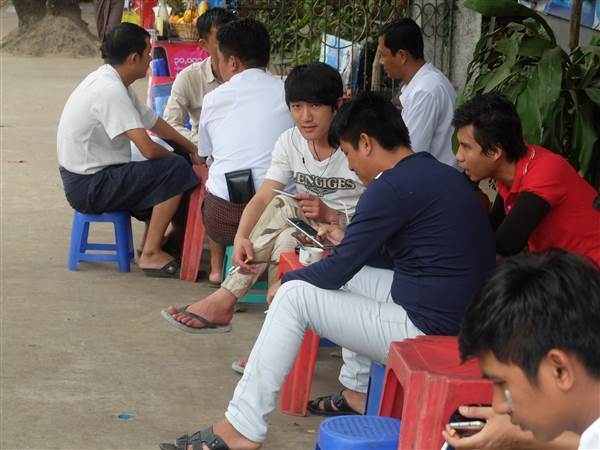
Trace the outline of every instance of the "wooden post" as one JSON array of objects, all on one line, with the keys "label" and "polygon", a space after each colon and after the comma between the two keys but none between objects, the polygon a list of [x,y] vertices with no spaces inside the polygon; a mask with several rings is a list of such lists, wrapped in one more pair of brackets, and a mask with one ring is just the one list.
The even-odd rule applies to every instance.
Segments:
[{"label": "wooden post", "polygon": [[572,50],[578,46],[579,42],[580,25],[581,17],[582,6],[583,0],[573,0],[572,5],[572,10],[570,22],[570,26],[569,45],[570,49]]}]

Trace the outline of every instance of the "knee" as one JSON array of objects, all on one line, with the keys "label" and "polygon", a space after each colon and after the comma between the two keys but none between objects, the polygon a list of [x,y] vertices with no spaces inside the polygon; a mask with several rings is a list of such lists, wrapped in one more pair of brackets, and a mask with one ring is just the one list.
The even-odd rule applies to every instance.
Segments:
[{"label": "knee", "polygon": [[299,300],[302,296],[300,292],[309,284],[299,280],[292,280],[282,285],[278,290],[274,298],[271,306],[269,310],[274,312],[279,310],[283,310],[289,313],[295,310],[298,310]]}]

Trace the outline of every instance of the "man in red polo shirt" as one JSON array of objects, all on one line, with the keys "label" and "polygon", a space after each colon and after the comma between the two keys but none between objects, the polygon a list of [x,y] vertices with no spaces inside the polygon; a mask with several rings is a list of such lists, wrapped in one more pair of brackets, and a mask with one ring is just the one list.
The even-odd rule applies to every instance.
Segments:
[{"label": "man in red polo shirt", "polygon": [[456,159],[472,181],[479,181],[485,178],[493,178],[496,182],[498,193],[490,215],[496,234],[496,253],[500,258],[514,255],[527,246],[529,252],[537,252],[553,247],[561,248],[588,257],[600,266],[600,212],[593,208],[596,192],[573,168],[563,157],[539,146],[527,145],[523,139],[521,122],[514,105],[500,94],[491,93],[476,97],[463,105],[455,112],[454,121],[459,143]]}]

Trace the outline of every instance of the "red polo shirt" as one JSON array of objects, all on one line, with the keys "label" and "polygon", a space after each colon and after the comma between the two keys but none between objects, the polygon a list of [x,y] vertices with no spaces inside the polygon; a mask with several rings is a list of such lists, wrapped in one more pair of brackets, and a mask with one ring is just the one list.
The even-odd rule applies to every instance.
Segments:
[{"label": "red polo shirt", "polygon": [[545,200],[550,206],[550,210],[529,237],[528,246],[530,252],[539,252],[554,246],[579,254],[588,256],[600,266],[600,212],[594,210],[592,205],[597,193],[574,169],[563,157],[539,146],[528,146],[528,151],[516,164],[514,179],[510,187],[497,182],[498,193],[503,197],[506,215],[509,215],[520,192],[529,192]]}]

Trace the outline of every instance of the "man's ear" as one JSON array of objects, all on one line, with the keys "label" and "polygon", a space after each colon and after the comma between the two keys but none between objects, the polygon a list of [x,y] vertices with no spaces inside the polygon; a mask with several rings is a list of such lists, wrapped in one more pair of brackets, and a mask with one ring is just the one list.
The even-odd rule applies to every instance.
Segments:
[{"label": "man's ear", "polygon": [[208,51],[208,43],[206,39],[202,38],[201,37],[198,41],[198,47],[203,50]]},{"label": "man's ear", "polygon": [[371,137],[365,133],[362,133],[359,135],[358,150],[365,153],[365,155],[369,155],[372,153],[373,147],[373,142]]},{"label": "man's ear", "polygon": [[577,360],[575,362],[575,357],[571,354],[559,349],[551,349],[544,358],[543,361],[549,370],[552,379],[558,389],[564,392],[570,390],[575,385]]},{"label": "man's ear", "polygon": [[496,146],[494,146],[487,152],[485,154],[494,161],[498,161],[499,160],[505,155],[505,151],[501,148]]}]

